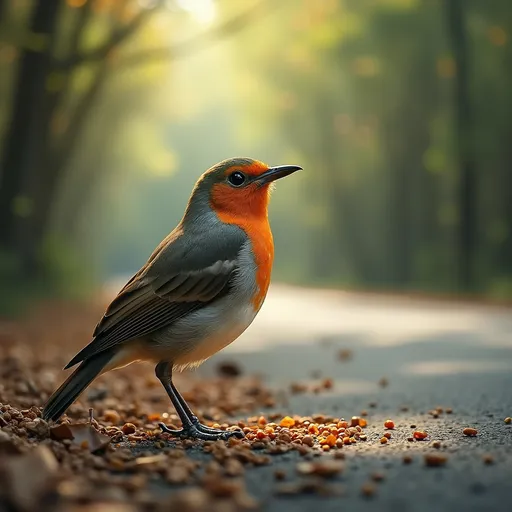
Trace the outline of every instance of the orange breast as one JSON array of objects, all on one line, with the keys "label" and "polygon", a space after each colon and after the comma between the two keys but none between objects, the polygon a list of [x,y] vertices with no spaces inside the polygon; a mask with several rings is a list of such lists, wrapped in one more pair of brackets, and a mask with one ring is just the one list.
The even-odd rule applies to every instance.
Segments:
[{"label": "orange breast", "polygon": [[222,185],[215,185],[212,194],[212,207],[222,222],[239,226],[247,235],[251,242],[257,270],[256,274],[257,292],[253,298],[253,303],[255,310],[259,310],[263,304],[270,282],[274,253],[274,245],[267,214],[268,196],[268,187],[262,187],[256,192],[252,189],[243,200],[236,192],[228,190]]}]

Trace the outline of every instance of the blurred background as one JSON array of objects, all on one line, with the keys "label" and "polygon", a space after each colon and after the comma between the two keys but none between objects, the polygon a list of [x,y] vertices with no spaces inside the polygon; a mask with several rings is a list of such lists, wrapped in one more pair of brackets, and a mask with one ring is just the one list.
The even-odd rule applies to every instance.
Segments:
[{"label": "blurred background", "polygon": [[85,297],[100,284],[136,272],[160,240],[178,223],[195,180],[207,168],[226,157],[248,156],[273,164],[299,164],[306,170],[280,183],[272,198],[271,219],[276,242],[275,281],[318,287],[459,294],[498,299],[512,299],[512,6],[509,0],[250,0],[0,0],[0,314],[12,314],[37,297]]}]

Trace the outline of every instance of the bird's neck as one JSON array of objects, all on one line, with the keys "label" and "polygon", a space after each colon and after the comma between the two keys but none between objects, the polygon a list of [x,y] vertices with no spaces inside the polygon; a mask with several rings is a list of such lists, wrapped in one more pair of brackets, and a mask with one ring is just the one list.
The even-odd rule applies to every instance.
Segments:
[{"label": "bird's neck", "polygon": [[248,214],[233,214],[233,212],[225,212],[217,210],[217,216],[223,223],[236,225],[244,231],[251,245],[252,252],[256,266],[256,282],[258,289],[252,300],[252,304],[255,311],[260,309],[266,296],[270,282],[274,256],[274,245],[266,208],[257,216],[253,210]]}]

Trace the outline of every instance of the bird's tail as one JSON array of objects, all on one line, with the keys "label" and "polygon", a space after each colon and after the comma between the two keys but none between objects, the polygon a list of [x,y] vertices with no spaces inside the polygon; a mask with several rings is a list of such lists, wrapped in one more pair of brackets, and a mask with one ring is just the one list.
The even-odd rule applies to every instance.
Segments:
[{"label": "bird's tail", "polygon": [[84,390],[99,374],[112,358],[114,353],[108,350],[97,354],[83,361],[80,365],[52,395],[47,402],[42,413],[43,419],[57,421]]}]

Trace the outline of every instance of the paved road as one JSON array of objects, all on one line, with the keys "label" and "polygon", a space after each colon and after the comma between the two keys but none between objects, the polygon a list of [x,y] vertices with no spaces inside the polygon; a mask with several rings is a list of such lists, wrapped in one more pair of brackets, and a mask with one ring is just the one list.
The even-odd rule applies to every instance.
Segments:
[{"label": "paved road", "polygon": [[[281,468],[296,480],[295,464],[298,457],[294,452],[276,457],[273,466],[250,469],[247,474],[249,491],[263,503],[263,510],[272,512],[293,511],[377,510],[386,512],[512,510],[512,425],[504,424],[504,418],[512,415],[512,309],[421,300],[273,286],[262,311],[248,331],[232,345],[203,365],[198,372],[211,375],[219,361],[236,360],[247,373],[261,375],[269,385],[286,390],[292,381],[319,382],[319,376],[334,378],[334,389],[322,394],[288,395],[277,409],[292,414],[326,413],[347,418],[365,409],[369,412],[368,442],[345,448],[346,470],[334,483],[343,493],[343,497],[323,497],[304,495],[293,497],[276,497],[275,468]],[[376,470],[382,472],[386,479],[377,485],[377,494],[370,499],[361,496],[361,487]],[[437,451],[430,442],[408,442],[412,424],[428,431],[431,440],[441,440],[441,448]],[[388,417],[394,419],[396,426],[391,442],[382,447],[377,441],[383,433],[383,422]],[[444,468],[425,467],[424,454],[441,452],[449,458]],[[454,410],[435,419],[427,412],[438,406]],[[463,437],[462,429],[469,426],[478,428],[477,438]],[[349,361],[341,362],[337,354],[346,348],[353,355]],[[413,455],[412,465],[403,464],[403,454]],[[489,454],[495,463],[486,466],[482,459]],[[387,378],[388,387],[379,386],[379,379]],[[195,457],[206,457],[198,450]]]},{"label": "paved road", "polygon": [[[512,426],[504,423],[504,418],[512,415],[512,309],[463,304],[301,289],[274,285],[260,314],[250,329],[236,342],[201,368],[200,372],[211,373],[220,360],[232,359],[238,361],[247,373],[259,373],[272,385],[286,389],[292,381],[305,381],[319,374],[335,379],[334,390],[320,395],[294,395],[280,409],[297,414],[323,412],[349,417],[366,408],[369,412],[369,439],[377,439],[383,432],[382,423],[388,417],[394,418],[397,427],[390,444],[361,443],[346,450],[347,468],[338,485],[344,489],[344,498],[321,498],[304,495],[294,498],[275,498],[273,472],[277,466],[294,475],[295,455],[279,456],[273,468],[258,468],[249,473],[249,489],[263,500],[267,511],[300,510],[341,510],[419,511],[434,510],[447,511],[512,510]],[[360,489],[374,471],[383,471],[387,477],[372,500],[361,498]],[[430,443],[408,442],[412,423],[426,429],[432,440],[441,440],[442,448],[437,452]],[[424,453],[441,452],[449,457],[445,468],[426,468],[423,462]],[[434,419],[427,412],[437,406],[453,408],[453,414]],[[476,439],[462,436],[462,428],[473,426],[480,432]],[[337,356],[341,349],[349,349],[354,357],[343,363]],[[412,465],[403,465],[402,458],[405,452],[414,456]],[[488,453],[494,458],[494,464],[486,466],[481,458]],[[383,389],[378,382],[384,376],[390,384]],[[368,408],[369,402],[377,402],[376,408]]]}]

